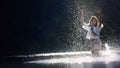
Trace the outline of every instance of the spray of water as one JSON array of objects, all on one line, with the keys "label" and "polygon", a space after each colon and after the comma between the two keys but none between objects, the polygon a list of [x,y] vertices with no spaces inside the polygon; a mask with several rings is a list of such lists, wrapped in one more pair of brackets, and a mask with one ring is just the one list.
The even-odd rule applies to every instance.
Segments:
[{"label": "spray of water", "polygon": [[90,50],[91,46],[88,44],[91,44],[87,41],[89,40],[86,40],[85,35],[86,37],[86,31],[81,27],[80,18],[81,18],[80,13],[81,10],[84,10],[85,14],[85,22],[88,22],[91,15],[94,15],[94,9],[97,7],[92,5],[94,4],[93,0],[69,0],[69,5],[67,6],[68,10],[67,8],[68,12],[67,11],[68,15],[69,16],[67,16],[69,21],[70,21],[67,26],[71,32],[69,34],[68,32],[69,39],[68,37],[67,41],[69,44],[68,43],[69,48],[67,48],[72,50],[70,51],[75,51],[86,50]]},{"label": "spray of water", "polygon": [[[68,42],[64,45],[68,47],[66,50],[73,51],[81,51],[85,50],[87,51],[91,49],[90,43],[89,40],[88,40],[85,38],[87,31],[84,30],[81,25],[80,20],[81,17],[80,12],[82,10],[84,10],[85,16],[85,21],[87,24],[89,20],[92,15],[95,15],[95,11],[99,8],[103,8],[102,7],[98,5],[99,3],[96,2],[98,1],[94,0],[69,0],[68,2],[69,4],[67,6],[67,17],[68,19],[66,20],[69,20],[69,23],[66,23],[66,27],[68,27],[68,30],[71,32],[67,33],[66,37],[67,35],[68,37],[65,42]],[[109,36],[105,37],[105,39],[102,39],[103,45],[106,41],[107,43],[110,42],[109,45],[110,46],[118,46],[117,42],[116,42],[117,40],[115,36],[111,36],[107,35]],[[114,31],[114,29],[111,29],[111,30],[113,34],[115,34]],[[103,33],[104,31],[101,31],[101,33],[106,35],[108,33]],[[103,24],[106,26],[108,26],[104,21],[103,22]],[[108,18],[104,17],[102,18],[106,18],[104,20],[108,20]],[[109,26],[109,27],[111,28],[111,26]],[[107,45],[109,44],[104,44]],[[103,3],[100,4],[101,5]],[[104,28],[102,29],[104,30]],[[70,49],[72,50],[69,50]]]}]

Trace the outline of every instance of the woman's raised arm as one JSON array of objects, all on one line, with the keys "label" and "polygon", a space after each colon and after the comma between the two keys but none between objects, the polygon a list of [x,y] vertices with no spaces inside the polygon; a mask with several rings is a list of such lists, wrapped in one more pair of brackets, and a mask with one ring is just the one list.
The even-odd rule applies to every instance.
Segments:
[{"label": "woman's raised arm", "polygon": [[80,21],[83,26],[84,24],[84,11],[83,10],[79,11],[81,12],[81,17]]}]

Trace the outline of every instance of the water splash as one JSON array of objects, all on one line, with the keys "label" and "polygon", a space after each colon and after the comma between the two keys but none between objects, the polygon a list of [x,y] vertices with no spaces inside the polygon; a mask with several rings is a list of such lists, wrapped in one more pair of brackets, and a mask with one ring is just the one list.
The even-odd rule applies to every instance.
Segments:
[{"label": "water splash", "polygon": [[[87,52],[67,52],[63,53],[65,52],[61,53],[54,53],[40,54],[36,54],[36,56],[43,56],[47,58],[43,59],[44,58],[36,60],[32,61],[28,61],[24,63],[27,64],[43,64],[47,65],[50,64],[48,65],[52,64],[53,65],[57,64],[72,65],[69,67],[65,67],[67,68],[81,68],[79,67],[83,68],[86,68],[87,65],[87,68],[92,68],[92,65],[93,67],[96,63],[101,64],[99,63],[106,65],[107,67],[105,68],[109,68],[110,67],[112,62],[120,62],[120,55],[116,54],[119,53],[120,53],[120,51],[112,51],[110,52],[114,54],[104,54],[103,56],[97,57],[92,57],[90,54],[90,50],[89,52],[85,51]],[[87,54],[89,55],[82,55],[84,54],[88,53]],[[76,65],[78,65],[80,66],[76,67]]]},{"label": "water splash", "polygon": [[70,51],[75,51],[86,50],[90,50],[91,46],[90,45],[89,46],[90,42],[89,43],[87,39],[86,41],[85,35],[86,37],[86,31],[81,27],[80,18],[81,18],[80,13],[81,9],[83,9],[85,13],[85,22],[87,22],[88,23],[90,16],[95,14],[94,11],[96,7],[99,7],[97,6],[92,5],[94,4],[94,0],[70,0],[69,3],[71,3],[67,6],[68,10],[67,8],[68,12],[68,20],[70,21],[67,26],[71,32],[67,34],[69,37],[67,40],[67,42],[70,44],[67,44],[69,48],[67,48],[72,50]]},{"label": "water splash", "polygon": [[[88,23],[89,19],[92,15],[95,15],[95,11],[100,8],[104,8],[101,6],[99,6],[103,4],[103,2],[102,0],[100,4],[99,3],[97,3],[101,1],[94,0],[69,0],[68,3],[69,3],[67,7],[67,17],[69,21],[70,22],[66,23],[66,28],[67,26],[69,31],[70,29],[70,32],[65,35],[68,36],[68,37],[65,42],[66,42],[65,46],[68,48],[65,50],[72,51],[81,51],[85,50],[87,51],[91,49],[92,47],[91,45],[90,47],[90,43],[85,37],[87,32],[81,27],[80,18],[81,18],[80,14],[80,10],[84,10],[85,16],[85,22]],[[109,46],[118,46],[116,41],[119,40],[114,36],[109,36],[109,35],[104,38],[106,39],[102,39],[103,45],[105,42],[109,42],[107,41],[111,42],[111,45]],[[103,20],[103,23],[105,26],[105,28],[109,28],[108,29],[112,27],[110,26],[105,22]],[[108,32],[106,32],[106,29],[103,29],[101,32],[106,35],[107,34],[111,34]],[[115,34],[114,29],[111,29],[112,34]],[[106,17],[102,17],[105,18],[104,20],[110,20]],[[103,34],[102,36],[104,36]]]},{"label": "water splash", "polygon": [[107,52],[110,51],[110,47],[107,42],[106,44],[105,42],[105,47]]}]

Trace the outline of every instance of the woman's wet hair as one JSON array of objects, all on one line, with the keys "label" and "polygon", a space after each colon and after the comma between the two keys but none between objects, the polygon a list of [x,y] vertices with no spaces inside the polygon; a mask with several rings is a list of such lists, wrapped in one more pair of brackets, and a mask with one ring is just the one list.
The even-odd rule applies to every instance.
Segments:
[{"label": "woman's wet hair", "polygon": [[95,16],[91,16],[91,17],[88,24],[90,25],[92,20],[95,19],[97,23],[97,26],[99,22],[100,23],[98,18]]}]

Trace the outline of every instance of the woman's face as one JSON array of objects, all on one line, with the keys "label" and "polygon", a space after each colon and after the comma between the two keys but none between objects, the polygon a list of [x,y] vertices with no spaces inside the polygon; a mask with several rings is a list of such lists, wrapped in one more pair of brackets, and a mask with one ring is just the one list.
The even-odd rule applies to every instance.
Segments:
[{"label": "woman's face", "polygon": [[93,18],[90,25],[93,26],[97,26],[97,22],[96,19]]}]

